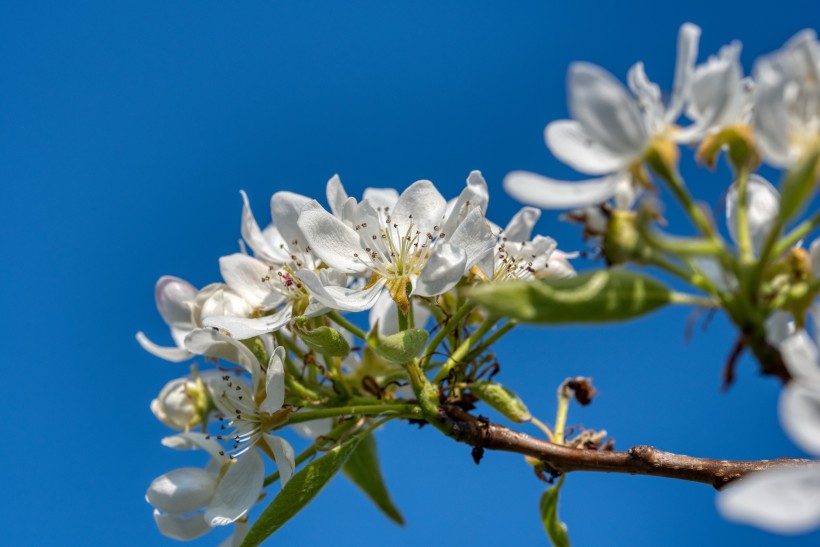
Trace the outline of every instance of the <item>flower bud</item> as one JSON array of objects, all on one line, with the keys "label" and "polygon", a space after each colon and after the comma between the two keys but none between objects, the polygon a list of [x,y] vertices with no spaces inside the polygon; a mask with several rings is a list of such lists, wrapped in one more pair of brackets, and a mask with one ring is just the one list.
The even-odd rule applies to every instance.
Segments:
[{"label": "flower bud", "polygon": [[194,378],[188,377],[178,378],[167,383],[156,398],[151,402],[150,409],[161,422],[173,429],[185,431],[198,424],[206,418],[209,405],[209,400],[205,383],[197,374]]}]

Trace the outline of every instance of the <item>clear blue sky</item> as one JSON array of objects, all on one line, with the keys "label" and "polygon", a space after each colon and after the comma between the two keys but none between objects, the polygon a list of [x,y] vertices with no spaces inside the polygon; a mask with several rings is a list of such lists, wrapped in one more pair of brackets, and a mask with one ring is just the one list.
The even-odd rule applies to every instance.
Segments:
[{"label": "clear blue sky", "polygon": [[[218,279],[217,257],[236,251],[243,188],[263,219],[271,192],[289,190],[321,197],[326,179],[338,172],[352,195],[369,186],[403,186],[426,177],[454,196],[471,169],[482,169],[491,187],[490,217],[503,225],[518,206],[500,190],[501,178],[512,169],[528,169],[567,178],[574,173],[551,157],[541,141],[544,124],[566,115],[564,73],[571,60],[595,61],[622,78],[633,61],[644,60],[651,78],[670,88],[676,31],[684,20],[703,26],[702,56],[735,38],[744,41],[744,66],[818,18],[820,8],[791,0],[766,3],[697,1],[665,5],[602,1],[328,2],[241,1],[0,2],[0,177],[5,206],[0,221],[4,259],[1,289],[4,381],[0,386],[9,435],[3,464],[5,536],[8,545],[173,545],[157,532],[143,494],[155,475],[200,461],[162,447],[158,440],[169,432],[152,417],[147,405],[166,381],[185,373],[185,366],[161,362],[138,348],[133,333],[143,329],[156,341],[170,341],[153,303],[153,284],[160,275],[174,274],[201,286]],[[590,408],[573,410],[569,422],[609,430],[620,448],[645,443],[688,454],[724,458],[765,458],[800,455],[780,430],[775,411],[778,385],[757,375],[750,359],[740,362],[738,384],[727,395],[719,392],[721,368],[735,336],[720,316],[687,343],[683,338],[689,310],[672,310],[630,324],[597,329],[519,329],[500,346],[501,381],[519,391],[534,412],[548,421],[554,411],[554,389],[567,375],[592,375],[601,395]],[[479,467],[472,463],[469,450],[432,431],[394,423],[378,434],[384,473],[409,524],[401,530],[388,522],[343,478],[337,478],[312,506],[285,527],[271,544],[412,545],[535,545],[546,543],[538,517],[537,500],[544,488],[517,456],[489,452]],[[786,540],[721,520],[708,487],[653,478],[572,474],[566,482],[560,510],[576,545],[817,545],[820,533]],[[690,183],[708,203],[717,205],[729,179],[725,168],[714,175],[696,171]],[[539,226],[569,251],[582,247],[576,229],[545,213]],[[225,531],[216,531],[196,544],[216,544]]]}]

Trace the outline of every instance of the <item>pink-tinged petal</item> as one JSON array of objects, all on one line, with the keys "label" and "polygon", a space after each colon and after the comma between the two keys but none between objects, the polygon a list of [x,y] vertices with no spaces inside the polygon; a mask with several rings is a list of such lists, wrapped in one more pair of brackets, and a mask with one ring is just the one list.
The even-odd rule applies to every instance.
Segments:
[{"label": "pink-tinged petal", "polygon": [[345,203],[348,199],[348,196],[337,173],[335,174],[328,181],[326,187],[326,198],[334,216],[341,218],[343,217]]},{"label": "pink-tinged petal", "polygon": [[798,379],[786,385],[783,389],[779,403],[779,410],[782,426],[796,444],[809,453],[820,456],[820,380],[802,382]]},{"label": "pink-tinged petal", "polygon": [[676,65],[671,100],[667,111],[666,122],[673,123],[680,115],[688,97],[690,84],[698,51],[698,44],[701,32],[699,27],[691,23],[685,23],[680,28],[678,37]]},{"label": "pink-tinged petal", "polygon": [[625,167],[625,158],[613,154],[607,149],[588,135],[580,123],[574,120],[559,120],[551,123],[546,126],[544,135],[546,143],[552,153],[560,160],[580,172],[593,175],[607,174]]},{"label": "pink-tinged petal", "polygon": [[255,256],[260,259],[273,263],[280,263],[289,260],[289,253],[280,248],[273,246],[269,240],[264,235],[255,219],[249,203],[247,195],[244,191],[240,191],[243,201],[243,206],[241,222],[241,233],[244,240],[253,251]]},{"label": "pink-tinged petal", "polygon": [[203,328],[192,331],[185,340],[186,346],[191,352],[199,355],[226,360],[240,365],[253,375],[255,383],[261,367],[256,357],[244,344],[229,337],[212,328]]},{"label": "pink-tinged petal", "polygon": [[220,257],[219,261],[221,274],[227,284],[253,307],[271,308],[281,303],[284,298],[282,294],[272,289],[271,284],[280,282],[271,267],[258,259],[240,253],[236,253],[231,255]]},{"label": "pink-tinged petal", "polygon": [[191,305],[197,293],[196,288],[188,282],[176,277],[170,276],[163,276],[158,281],[155,288],[155,298],[157,307],[166,324],[170,325],[177,324],[191,324]]},{"label": "pink-tinged petal", "polygon": [[448,291],[457,285],[464,274],[468,258],[464,249],[455,245],[444,243],[436,246],[417,280],[412,294],[420,296],[435,296]]},{"label": "pink-tinged petal", "polygon": [[448,235],[446,240],[449,244],[463,249],[466,254],[466,262],[465,271],[474,265],[482,258],[492,252],[497,242],[497,236],[493,234],[489,224],[479,209],[473,209],[456,229],[454,233]]},{"label": "pink-tinged petal", "polygon": [[426,179],[415,182],[402,193],[391,213],[391,219],[401,237],[420,231],[422,235],[434,231],[434,227],[441,224],[446,208],[446,201],[432,183]]},{"label": "pink-tinged petal", "polygon": [[575,182],[559,181],[526,171],[513,171],[506,176],[503,182],[504,189],[514,198],[522,202],[546,209],[576,209],[600,204],[613,197],[619,182],[619,177],[609,177]]},{"label": "pink-tinged petal", "polygon": [[264,479],[264,462],[256,450],[250,450],[232,462],[220,480],[212,499],[205,512],[204,520],[212,526],[223,526],[235,521],[245,515],[257,500],[262,488]]},{"label": "pink-tinged petal", "polygon": [[154,479],[147,490],[145,499],[153,506],[163,512],[183,514],[195,511],[206,506],[214,495],[217,487],[217,476],[199,468],[180,468],[172,471]]},{"label": "pink-tinged petal", "polygon": [[304,207],[314,201],[308,197],[290,192],[282,191],[274,193],[271,199],[271,209],[273,221],[288,245],[295,249],[302,251],[306,250],[307,244],[304,240],[304,234],[297,224],[297,220]]},{"label": "pink-tinged petal", "polygon": [[313,298],[332,309],[356,312],[370,309],[375,303],[380,291],[384,286],[385,282],[382,278],[372,286],[366,289],[358,289],[336,286],[325,286],[316,274],[309,270],[301,270],[296,273]]},{"label": "pink-tinged petal", "polygon": [[160,532],[164,535],[173,539],[184,541],[195,539],[207,533],[212,529],[204,520],[202,513],[197,513],[190,515],[170,514],[161,512],[155,509],[153,515]]},{"label": "pink-tinged petal", "polygon": [[189,359],[193,356],[189,351],[183,348],[175,347],[165,347],[159,346],[150,341],[143,332],[137,332],[136,338],[141,347],[153,355],[171,362],[181,362]]},{"label": "pink-tinged petal", "polygon": [[[747,185],[747,219],[752,246],[756,253],[760,251],[778,215],[780,199],[779,193],[768,181],[757,175],[750,175]],[[726,220],[728,229],[733,241],[738,242],[737,223],[738,197],[737,186],[736,182],[731,185],[726,198]]]},{"label": "pink-tinged petal", "polygon": [[280,473],[280,480],[283,488],[293,475],[295,468],[295,452],[291,445],[283,438],[264,433],[263,438],[273,452],[278,469]]},{"label": "pink-tinged petal", "polygon": [[506,241],[521,242],[528,241],[531,237],[532,231],[542,212],[538,209],[533,207],[524,207],[516,213],[504,229],[502,235]]},{"label": "pink-tinged petal", "polygon": [[343,272],[355,274],[364,272],[368,270],[363,261],[368,253],[363,249],[358,233],[338,219],[322,209],[304,209],[299,217],[298,223],[300,228],[304,233],[313,253],[330,266]]},{"label": "pink-tinged petal", "polygon": [[570,66],[568,82],[569,107],[573,118],[579,122],[589,137],[614,155],[625,159],[636,158],[642,154],[648,142],[648,136],[636,103],[621,83],[610,74],[601,68],[588,63],[574,63]]},{"label": "pink-tinged petal", "polygon": [[286,305],[273,314],[257,318],[251,318],[224,316],[207,317],[203,321],[203,326],[208,327],[217,328],[226,331],[233,340],[243,340],[264,334],[275,332],[285,326],[289,322],[292,317],[292,306]]},{"label": "pink-tinged petal", "polygon": [[772,532],[784,534],[795,534],[807,532],[820,526],[820,472],[815,467],[790,469],[772,470],[751,474],[718,494],[717,499],[718,510],[728,519],[756,526]]},{"label": "pink-tinged petal", "polygon": [[280,346],[274,350],[269,361],[266,373],[266,398],[260,406],[260,411],[264,413],[272,414],[281,409],[284,403],[285,395],[285,387],[284,383],[285,375],[284,365],[285,353],[284,347]]}]

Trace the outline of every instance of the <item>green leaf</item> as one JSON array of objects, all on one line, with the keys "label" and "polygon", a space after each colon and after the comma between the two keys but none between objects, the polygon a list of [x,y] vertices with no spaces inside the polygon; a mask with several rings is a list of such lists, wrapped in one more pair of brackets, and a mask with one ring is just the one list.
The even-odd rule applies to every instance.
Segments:
[{"label": "green leaf", "polygon": [[303,318],[298,318],[293,322],[294,329],[308,347],[318,353],[329,356],[342,357],[347,355],[350,351],[350,346],[341,333],[331,327],[325,326],[321,326],[311,329],[307,319]]},{"label": "green leaf", "polygon": [[486,284],[467,291],[467,296],[485,307],[492,313],[527,322],[545,324],[598,323],[628,320],[651,312],[669,303],[672,292],[659,282],[641,274],[618,268],[612,269],[589,272],[571,278],[534,281],[514,281]]},{"label": "green leaf", "polygon": [[569,547],[570,543],[566,525],[559,520],[557,510],[560,489],[563,484],[565,475],[559,479],[557,483],[546,491],[542,496],[540,502],[540,509],[542,521],[549,539],[554,547]]},{"label": "green leaf", "polygon": [[410,329],[402,331],[392,335],[382,336],[378,334],[378,325],[376,325],[368,336],[367,343],[371,347],[382,357],[390,362],[402,364],[406,363],[418,355],[426,346],[429,335],[428,331],[417,329]]},{"label": "green leaf", "polygon": [[815,151],[798,164],[786,174],[780,185],[781,197],[779,215],[780,222],[784,224],[801,211],[811,200],[812,195],[816,189],[820,165],[820,151]]},{"label": "green leaf", "polygon": [[363,436],[357,436],[334,448],[304,467],[292,477],[262,513],[259,518],[249,531],[240,547],[254,547],[260,544],[300,511],[319,493],[342,467],[355,451]]},{"label": "green leaf", "polygon": [[522,423],[531,420],[532,416],[524,404],[513,391],[498,383],[486,381],[478,381],[468,385],[471,393],[490,406],[511,420],[517,423]]},{"label": "green leaf", "polygon": [[404,525],[404,518],[394,504],[384,482],[379,463],[376,441],[372,435],[368,435],[359,445],[345,464],[342,470],[345,475],[368,496],[385,515],[399,525]]}]

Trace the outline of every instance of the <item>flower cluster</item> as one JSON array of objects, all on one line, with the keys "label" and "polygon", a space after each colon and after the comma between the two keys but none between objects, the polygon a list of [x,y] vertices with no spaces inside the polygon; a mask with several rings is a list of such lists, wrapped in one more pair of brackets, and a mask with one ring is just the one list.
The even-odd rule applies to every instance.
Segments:
[{"label": "flower cluster", "polygon": [[[241,224],[241,251],[219,258],[222,281],[199,289],[176,277],[161,277],[156,286],[156,306],[169,327],[175,346],[161,347],[139,332],[136,337],[145,350],[168,361],[185,362],[201,355],[216,366],[201,370],[194,366],[190,375],[170,381],[151,404],[152,413],[163,423],[181,433],[162,440],[170,448],[205,450],[211,457],[207,468],[182,468],[164,474],[151,483],[146,496],[162,534],[182,540],[194,538],[217,526],[238,522],[237,536],[245,532],[247,513],[263,492],[266,458],[275,461],[283,487],[297,468],[295,453],[289,442],[273,432],[291,424],[308,437],[333,436],[338,420],[309,418],[318,415],[346,416],[345,404],[397,403],[412,399],[406,362],[419,356],[427,339],[426,326],[442,329],[456,311],[461,287],[510,279],[563,278],[575,275],[569,260],[573,255],[559,251],[553,238],[531,235],[541,211],[526,206],[502,229],[485,218],[489,197],[484,177],[474,170],[459,195],[448,202],[429,180],[416,181],[400,194],[392,189],[366,189],[361,200],[349,196],[336,175],[327,184],[328,211],[312,198],[288,192],[276,192],[271,199],[272,224],[260,229],[244,191]],[[341,314],[369,311],[367,333]],[[463,324],[466,329],[485,318],[473,310]],[[425,349],[431,355],[438,343],[450,341],[442,338]],[[423,332],[422,345],[413,342]]]}]

